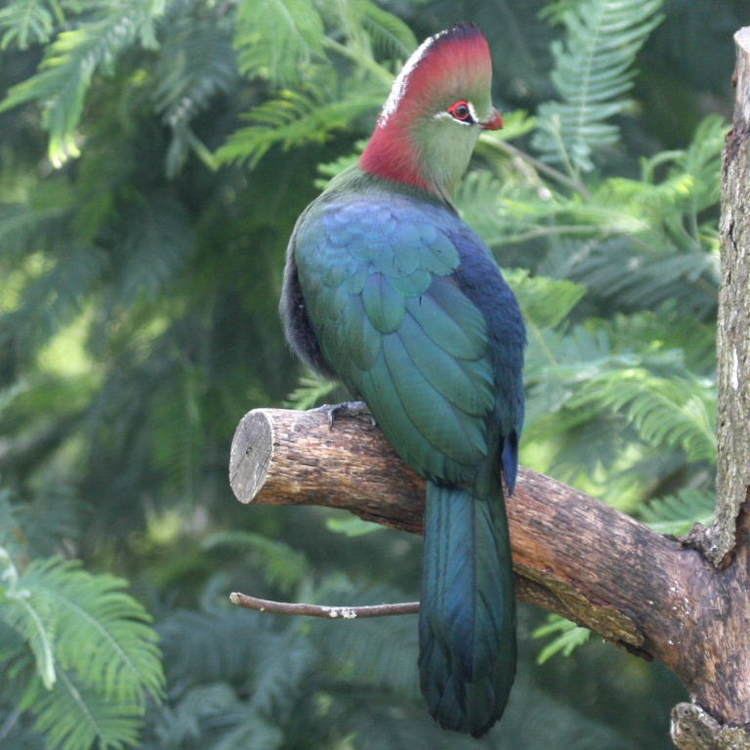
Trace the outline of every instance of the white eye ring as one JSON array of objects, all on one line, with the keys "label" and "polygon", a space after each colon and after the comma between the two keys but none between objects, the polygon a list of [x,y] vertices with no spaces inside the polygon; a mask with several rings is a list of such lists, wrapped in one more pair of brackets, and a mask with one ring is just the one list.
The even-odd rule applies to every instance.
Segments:
[{"label": "white eye ring", "polygon": [[449,121],[460,126],[472,127],[473,123],[469,121],[463,121],[456,118],[448,112],[443,111],[434,115],[434,119],[444,119]]}]

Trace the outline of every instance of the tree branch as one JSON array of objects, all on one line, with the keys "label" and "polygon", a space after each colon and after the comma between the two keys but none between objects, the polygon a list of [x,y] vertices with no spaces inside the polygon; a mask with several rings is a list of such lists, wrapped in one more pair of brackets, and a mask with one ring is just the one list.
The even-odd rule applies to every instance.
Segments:
[{"label": "tree branch", "polygon": [[231,603],[241,607],[265,613],[295,616],[309,616],[323,618],[348,620],[410,614],[415,614],[419,612],[419,602],[401,602],[403,603],[357,606],[331,606],[312,604],[282,602],[264,599],[237,592],[232,592],[229,598]]},{"label": "tree branch", "polygon": [[[656,534],[632,519],[544,475],[522,469],[517,491],[508,503],[515,569],[519,576],[519,593],[523,598],[569,617],[614,641],[675,665],[678,652],[668,635],[675,632],[675,612],[683,613],[695,582],[711,573],[709,567],[697,552]],[[331,430],[325,412],[260,409],[248,413],[239,425],[232,447],[230,482],[239,501],[269,504],[313,504],[347,509],[366,519],[411,532],[422,532],[424,481],[402,462],[379,431],[364,418],[339,416]]]},{"label": "tree branch", "polygon": [[[748,648],[746,567],[734,565],[718,571],[696,550],[654,532],[646,526],[578,491],[542,474],[522,468],[516,492],[507,502],[514,565],[520,597],[575,621],[642,656],[660,659],[680,677],[693,696],[720,723],[742,724],[750,722],[750,661],[741,655],[750,653]],[[405,465],[366,415],[339,415],[331,429],[327,410],[296,411],[279,409],[257,409],[245,415],[234,436],[230,461],[230,484],[240,502],[280,505],[311,504],[346,509],[366,519],[414,533],[422,532],[424,481]],[[278,604],[288,612],[296,605]]]}]

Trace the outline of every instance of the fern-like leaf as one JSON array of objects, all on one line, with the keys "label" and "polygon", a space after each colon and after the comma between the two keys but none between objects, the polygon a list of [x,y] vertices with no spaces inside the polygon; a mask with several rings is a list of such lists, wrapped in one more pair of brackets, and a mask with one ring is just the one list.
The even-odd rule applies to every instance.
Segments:
[{"label": "fern-like leaf", "polygon": [[218,94],[231,92],[239,80],[234,50],[229,29],[215,17],[200,20],[181,12],[171,22],[163,40],[156,72],[157,83],[153,96],[157,108],[172,131],[172,139],[166,156],[167,175],[172,178],[182,167],[191,148],[201,157],[205,154],[191,127],[192,120],[209,105]]},{"label": "fern-like leaf", "polygon": [[7,337],[13,336],[20,347],[30,350],[46,342],[66,325],[72,322],[81,311],[85,300],[105,269],[105,256],[98,248],[81,246],[63,249],[53,266],[25,286],[20,305],[4,317],[0,333],[0,343],[7,345]]},{"label": "fern-like leaf", "polygon": [[38,675],[45,689],[52,689],[57,679],[54,646],[55,635],[53,615],[47,602],[33,598],[30,591],[19,583],[19,573],[8,551],[0,546],[0,619],[17,633],[27,644],[34,656]]},{"label": "fern-like leaf", "polygon": [[655,499],[640,508],[639,515],[651,528],[660,533],[678,536],[687,534],[697,522],[706,525],[711,521],[714,511],[714,494],[709,492],[690,488],[679,491],[676,495]]},{"label": "fern-like leaf", "polygon": [[69,159],[80,154],[76,131],[82,112],[86,93],[96,70],[104,65],[111,65],[122,52],[137,40],[147,47],[156,47],[154,22],[163,14],[167,0],[134,0],[128,3],[107,5],[108,12],[71,30],[63,31],[47,49],[39,71],[32,77],[12,87],[4,101],[0,105],[0,112],[31,101],[42,103],[45,108],[45,125],[50,134],[49,157],[54,166],[59,166]]},{"label": "fern-like leaf", "polygon": [[[175,611],[159,624],[158,629],[162,639],[170,684],[184,684],[190,681],[197,683],[208,683],[222,680],[242,683],[247,678],[247,666],[256,660],[263,649],[268,648],[273,635],[271,628],[273,621],[266,616],[231,608],[213,612]],[[246,636],[252,631],[252,637]]]},{"label": "fern-like leaf", "polygon": [[382,93],[379,88],[375,94],[362,91],[343,96],[329,86],[314,85],[295,90],[283,89],[278,98],[265,102],[244,116],[250,125],[232,134],[226,144],[219,149],[216,155],[219,162],[247,162],[252,169],[273,146],[281,146],[284,150],[308,143],[324,143],[337,131],[347,128],[359,115],[374,109],[379,105]]},{"label": "fern-like leaf", "polygon": [[142,722],[143,707],[135,703],[120,700],[115,702],[108,698],[100,691],[80,679],[73,670],[58,669],[59,678],[52,690],[46,690],[39,681],[34,682],[27,691],[21,704],[22,708],[31,712],[36,717],[32,728],[45,737],[48,750],[89,750],[95,745],[102,750],[123,750],[128,747],[136,747]]},{"label": "fern-like leaf", "polygon": [[285,405],[298,410],[306,410],[321,404],[334,393],[338,386],[335,382],[324,378],[311,371],[309,371],[301,376],[296,387],[285,399]]},{"label": "fern-like leaf", "polygon": [[278,84],[290,84],[299,81],[305,64],[322,53],[325,34],[322,20],[314,4],[308,0],[242,0],[237,11],[235,38],[239,67],[242,73],[250,77],[257,76],[266,77]]},{"label": "fern-like leaf", "polygon": [[560,653],[564,656],[570,656],[575,649],[588,642],[592,632],[587,628],[582,627],[556,614],[552,614],[547,616],[547,623],[535,629],[532,634],[534,638],[552,638],[542,649],[537,656],[537,663],[541,665],[548,661],[554,656]]},{"label": "fern-like leaf", "polygon": [[511,269],[503,272],[518,298],[527,322],[539,328],[554,328],[564,319],[582,298],[586,291],[584,287],[571,281],[540,276],[531,277],[526,269]]},{"label": "fern-like leaf", "polygon": [[370,38],[375,51],[388,58],[401,60],[405,60],[414,50],[417,46],[417,41],[412,31],[401,19],[385,10],[369,0],[356,0],[348,4],[357,15],[360,24]]},{"label": "fern-like leaf", "polygon": [[617,126],[609,122],[612,117],[625,111],[631,105],[625,94],[630,90],[635,73],[632,66],[638,52],[652,31],[664,18],[659,13],[664,0],[585,0],[575,3],[556,3],[550,12],[555,20],[563,24],[566,34],[564,42],[553,42],[552,51],[555,62],[552,78],[563,101],[545,103],[539,109],[539,130],[533,141],[535,147],[550,161],[565,165],[571,172],[590,171],[594,167],[592,156],[599,149],[616,143],[620,135]]},{"label": "fern-like leaf", "polygon": [[46,43],[50,38],[56,25],[62,22],[63,16],[61,5],[57,0],[12,0],[0,12],[0,48],[5,49],[13,45],[21,49],[25,49],[32,45]]},{"label": "fern-like leaf", "polygon": [[155,300],[184,268],[194,247],[195,240],[188,215],[183,206],[170,196],[158,194],[149,196],[126,221],[126,229],[122,239],[121,250],[124,261],[121,265],[115,297],[117,303],[126,308],[143,299]]},{"label": "fern-like leaf", "polygon": [[212,534],[204,540],[202,546],[210,550],[230,548],[240,552],[244,551],[248,553],[253,563],[262,567],[270,583],[277,585],[283,590],[288,591],[302,580],[308,571],[309,567],[304,555],[288,545],[259,534],[240,530]]},{"label": "fern-like leaf", "polygon": [[660,377],[640,368],[622,368],[591,379],[568,404],[573,408],[593,408],[621,413],[636,429],[647,444],[656,447],[680,447],[691,461],[715,461],[715,395],[713,382],[694,378]]},{"label": "fern-like leaf", "polygon": [[94,576],[86,572],[77,563],[52,559],[44,561],[35,561],[19,576],[18,587],[27,590],[30,601],[39,602],[54,633],[55,657],[63,669],[75,671],[77,680],[99,692],[104,699],[143,707],[147,696],[159,697],[163,691],[163,677],[156,634],[149,625],[149,616],[138,602],[123,592],[124,581],[109,575],[101,574]]}]

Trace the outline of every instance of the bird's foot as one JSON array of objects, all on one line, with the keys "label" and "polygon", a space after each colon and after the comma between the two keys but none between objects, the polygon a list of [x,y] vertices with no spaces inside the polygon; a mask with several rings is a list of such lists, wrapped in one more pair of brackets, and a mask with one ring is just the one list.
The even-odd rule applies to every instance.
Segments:
[{"label": "bird's foot", "polygon": [[331,431],[337,418],[344,417],[367,418],[372,426],[376,426],[376,423],[366,403],[362,401],[350,401],[333,405],[329,404],[324,404],[315,410],[324,412],[328,418],[329,428]]}]

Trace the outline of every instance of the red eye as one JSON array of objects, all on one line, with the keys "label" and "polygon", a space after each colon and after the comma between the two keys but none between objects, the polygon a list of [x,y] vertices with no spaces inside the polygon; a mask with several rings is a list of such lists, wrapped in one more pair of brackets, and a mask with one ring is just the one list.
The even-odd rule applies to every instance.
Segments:
[{"label": "red eye", "polygon": [[468,102],[464,100],[459,100],[449,107],[448,112],[454,119],[471,124],[475,122]]}]

